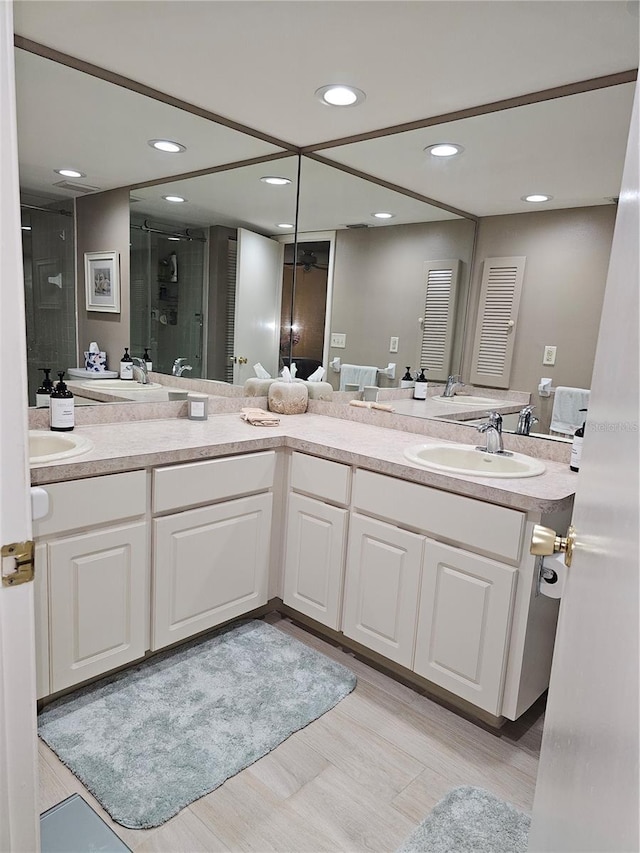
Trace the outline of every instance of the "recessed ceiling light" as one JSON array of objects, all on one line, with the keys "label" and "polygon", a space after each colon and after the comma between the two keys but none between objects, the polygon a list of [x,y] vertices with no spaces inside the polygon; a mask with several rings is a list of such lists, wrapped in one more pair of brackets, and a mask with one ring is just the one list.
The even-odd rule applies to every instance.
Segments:
[{"label": "recessed ceiling light", "polygon": [[424,149],[424,151],[429,153],[433,156],[438,157],[451,157],[460,154],[464,150],[463,146],[452,143],[438,143],[429,146]]},{"label": "recessed ceiling light", "polygon": [[168,195],[161,197],[165,200],[172,203],[181,203],[186,202],[186,199],[183,197],[175,195]]},{"label": "recessed ceiling light", "polygon": [[55,169],[54,172],[62,176],[70,178],[82,178],[86,177],[86,174],[74,169],[64,168],[62,169]]},{"label": "recessed ceiling light", "polygon": [[552,199],[552,196],[544,194],[531,194],[520,198],[524,201],[534,203],[539,203],[548,201]]},{"label": "recessed ceiling light", "polygon": [[170,241],[179,241],[180,239],[179,237],[171,236],[170,236],[166,238]]},{"label": "recessed ceiling light", "polygon": [[22,225],[21,228],[21,230],[26,231],[31,231],[32,229],[32,227],[27,225]]},{"label": "recessed ceiling light", "polygon": [[167,153],[181,153],[186,151],[186,147],[178,142],[162,139],[153,139],[148,141],[148,145],[149,145],[157,150]]},{"label": "recessed ceiling light", "polygon": [[341,84],[331,84],[322,87],[316,90],[315,95],[322,103],[326,105],[343,107],[360,105],[365,99],[367,95],[361,90],[354,87]]},{"label": "recessed ceiling light", "polygon": [[262,176],[260,180],[271,185],[281,186],[286,185],[291,183],[291,180],[287,178],[278,176]]},{"label": "recessed ceiling light", "polygon": [[276,225],[279,228],[286,229],[290,229],[295,228],[293,224],[284,223],[280,223]]},{"label": "recessed ceiling light", "polygon": [[379,219],[389,219],[394,218],[395,214],[388,212],[376,212],[372,214],[372,216]]}]

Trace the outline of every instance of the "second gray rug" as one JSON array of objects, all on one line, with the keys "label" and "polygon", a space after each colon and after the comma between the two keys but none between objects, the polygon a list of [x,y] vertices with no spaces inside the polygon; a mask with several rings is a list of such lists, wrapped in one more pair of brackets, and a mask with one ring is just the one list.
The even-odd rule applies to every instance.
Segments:
[{"label": "second gray rug", "polygon": [[115,821],[129,828],[151,828],[163,823],[188,804],[211,791],[280,744],[283,740],[333,707],[355,687],[356,677],[346,668],[264,622],[252,621],[200,642],[161,655],[79,691],[46,707],[39,717],[39,735],[100,802]]}]

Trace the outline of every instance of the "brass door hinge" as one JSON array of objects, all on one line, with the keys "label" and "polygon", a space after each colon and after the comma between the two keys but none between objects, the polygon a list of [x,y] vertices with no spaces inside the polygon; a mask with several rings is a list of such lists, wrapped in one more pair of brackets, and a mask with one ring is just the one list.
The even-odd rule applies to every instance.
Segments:
[{"label": "brass door hinge", "polygon": [[34,540],[2,546],[1,551],[2,569],[2,586],[14,586],[34,580]]}]

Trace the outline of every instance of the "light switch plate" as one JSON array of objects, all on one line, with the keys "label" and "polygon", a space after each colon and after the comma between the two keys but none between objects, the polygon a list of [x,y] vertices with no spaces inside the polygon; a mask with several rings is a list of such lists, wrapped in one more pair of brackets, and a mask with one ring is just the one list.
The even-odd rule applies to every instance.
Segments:
[{"label": "light switch plate", "polygon": [[395,336],[394,336],[390,338],[389,352],[393,353],[397,353],[398,352],[399,342],[399,338]]},{"label": "light switch plate", "polygon": [[331,333],[331,347],[336,348],[346,348],[346,334],[340,333]]},{"label": "light switch plate", "polygon": [[544,348],[543,361],[543,365],[551,366],[555,365],[556,359],[557,346],[546,345]]}]

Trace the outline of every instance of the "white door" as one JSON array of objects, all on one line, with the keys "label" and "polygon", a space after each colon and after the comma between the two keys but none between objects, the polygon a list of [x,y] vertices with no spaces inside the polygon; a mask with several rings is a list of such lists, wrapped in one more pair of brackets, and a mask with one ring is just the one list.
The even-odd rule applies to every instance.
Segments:
[{"label": "white door", "polygon": [[235,320],[234,361],[233,383],[242,385],[247,378],[256,376],[252,366],[258,362],[274,377],[278,376],[279,360],[280,323],[284,246],[273,240],[244,229],[238,229]]},{"label": "white door", "polygon": [[639,192],[638,169],[638,95],[635,102],[602,316],[573,521],[577,531],[577,544],[560,610],[541,757],[529,845],[529,851],[608,851],[639,851],[638,729],[639,725],[638,606],[639,602],[638,537],[638,419],[639,373],[638,368]]},{"label": "white door", "polygon": [[[0,545],[7,545],[32,539],[26,443],[26,421],[27,397],[24,298],[20,227],[14,77],[12,3],[2,2],[0,6],[0,180],[0,221],[2,233],[2,247],[0,254],[0,409]],[[34,583],[30,582],[15,586],[0,585],[0,851],[33,851],[39,849],[37,810],[37,746],[35,712],[36,688],[34,622]],[[9,558],[2,561],[4,572],[12,569],[15,561]]]}]

